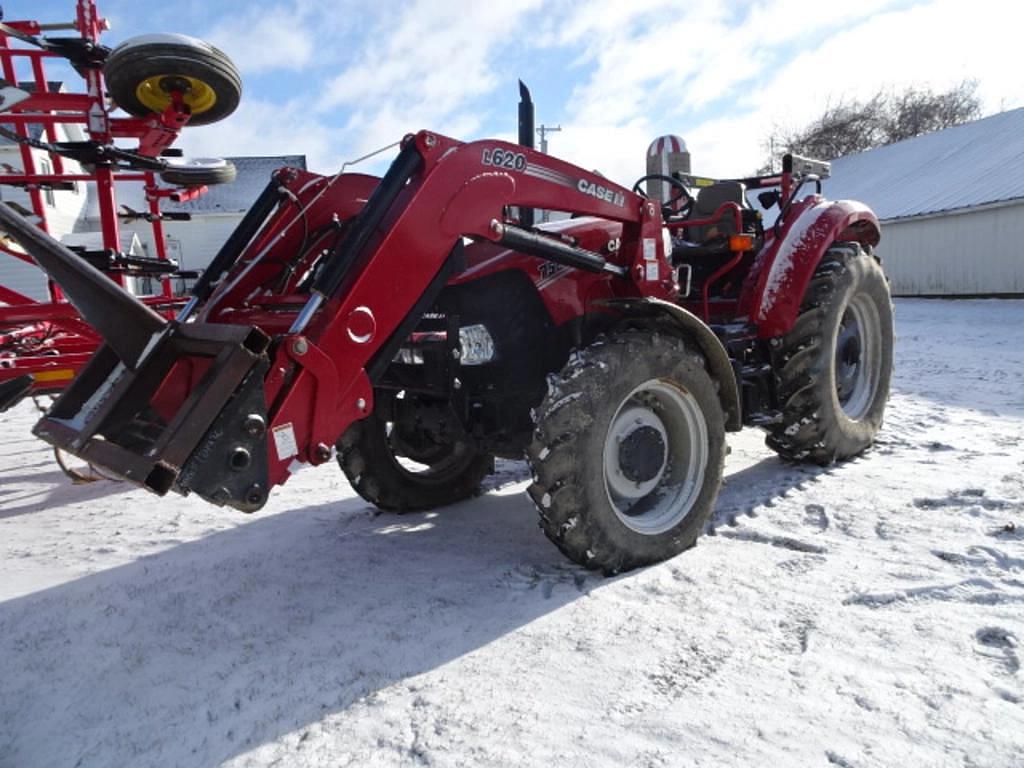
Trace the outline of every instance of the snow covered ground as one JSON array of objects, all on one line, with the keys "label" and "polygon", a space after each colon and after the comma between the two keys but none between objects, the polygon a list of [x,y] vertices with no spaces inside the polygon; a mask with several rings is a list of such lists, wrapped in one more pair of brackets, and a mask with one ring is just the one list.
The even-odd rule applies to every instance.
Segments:
[{"label": "snow covered ground", "polygon": [[0,419],[0,766],[724,766],[1021,766],[1024,760],[1024,399],[1024,301],[898,301],[898,372],[879,446],[860,459],[825,470],[784,465],[765,448],[757,430],[735,435],[713,534],[671,562],[607,580],[567,564],[537,529],[522,464],[504,463],[486,496],[435,513],[398,517],[374,514],[331,465],[300,474],[254,517],[214,508],[195,499],[159,498],[110,482],[71,486],[29,431],[35,413],[26,405]]}]

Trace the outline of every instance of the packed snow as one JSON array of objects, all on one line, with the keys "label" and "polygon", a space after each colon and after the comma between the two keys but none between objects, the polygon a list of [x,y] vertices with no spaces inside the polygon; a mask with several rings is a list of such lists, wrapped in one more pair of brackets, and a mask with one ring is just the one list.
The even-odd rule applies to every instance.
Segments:
[{"label": "packed snow", "polygon": [[1024,764],[1024,450],[1024,301],[897,301],[897,369],[885,427],[875,448],[859,459],[825,469],[784,464],[765,448],[756,429],[728,437],[732,450],[713,528],[694,549],[664,564],[606,579],[569,564],[538,530],[524,463],[502,462],[485,496],[435,512],[401,517],[378,514],[354,494],[334,465],[301,472],[252,517],[174,496],[161,499],[110,481],[71,485],[29,430],[37,414],[28,402],[0,419],[0,766],[734,766],[1019,766]]}]

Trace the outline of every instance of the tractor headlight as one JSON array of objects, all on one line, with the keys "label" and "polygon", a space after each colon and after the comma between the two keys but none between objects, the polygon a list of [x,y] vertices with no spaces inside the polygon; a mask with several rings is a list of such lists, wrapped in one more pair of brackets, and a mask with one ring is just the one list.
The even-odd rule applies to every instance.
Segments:
[{"label": "tractor headlight", "polygon": [[461,349],[461,364],[468,366],[484,364],[493,360],[495,356],[495,348],[493,340],[486,327],[482,323],[459,328],[459,337]]}]

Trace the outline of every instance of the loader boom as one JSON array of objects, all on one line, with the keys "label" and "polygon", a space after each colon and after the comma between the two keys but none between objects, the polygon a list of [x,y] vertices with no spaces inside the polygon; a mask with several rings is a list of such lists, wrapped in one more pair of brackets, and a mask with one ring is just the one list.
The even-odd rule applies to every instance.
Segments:
[{"label": "loader boom", "polygon": [[[323,464],[348,426],[374,412],[374,383],[460,262],[463,239],[489,240],[569,267],[618,275],[622,296],[674,300],[677,288],[663,245],[661,212],[655,204],[594,174],[522,146],[492,140],[464,143],[426,131],[407,137],[397,159],[379,183],[358,174],[326,178],[295,171],[278,173],[256,208],[226,245],[179,320],[157,330],[145,349],[124,360],[118,330],[105,330],[106,343],[34,431],[45,440],[162,494],[172,489],[245,510],[259,509],[271,487],[284,483],[299,464]],[[621,245],[613,252],[600,254],[522,227],[507,214],[510,206],[561,210],[622,223]],[[71,294],[107,278],[61,269],[68,257],[44,237],[25,242],[25,231],[12,221],[12,232],[40,262]],[[82,306],[84,319],[101,310]]]}]

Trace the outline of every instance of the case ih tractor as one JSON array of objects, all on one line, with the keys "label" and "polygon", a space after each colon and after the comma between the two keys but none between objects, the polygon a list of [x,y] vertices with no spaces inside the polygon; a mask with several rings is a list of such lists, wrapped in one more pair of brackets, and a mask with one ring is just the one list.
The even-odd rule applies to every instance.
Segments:
[{"label": "case ih tractor", "polygon": [[[713,510],[723,473],[727,432],[755,425],[768,431],[767,443],[784,458],[825,464],[857,454],[870,445],[882,421],[892,365],[892,316],[888,287],[873,249],[880,239],[877,219],[864,205],[821,197],[820,165],[787,156],[781,175],[728,181],[659,176],[674,191],[666,203],[644,196],[642,180],[631,190],[524,145],[491,140],[464,143],[427,130],[408,136],[383,178],[351,173],[322,176],[295,169],[279,170],[195,285],[190,302],[169,322],[3,205],[0,222],[57,282],[105,342],[35,428],[40,438],[157,493],[194,493],[216,504],[252,512],[299,467],[337,461],[359,495],[383,510],[401,512],[439,507],[475,495],[497,457],[528,458],[534,475],[529,489],[545,533],[569,558],[586,567],[613,573],[668,558],[692,546]],[[571,218],[533,226],[535,208],[569,212]],[[769,225],[746,201],[748,191],[774,210]],[[521,119],[521,138],[533,137],[532,121]]]}]

